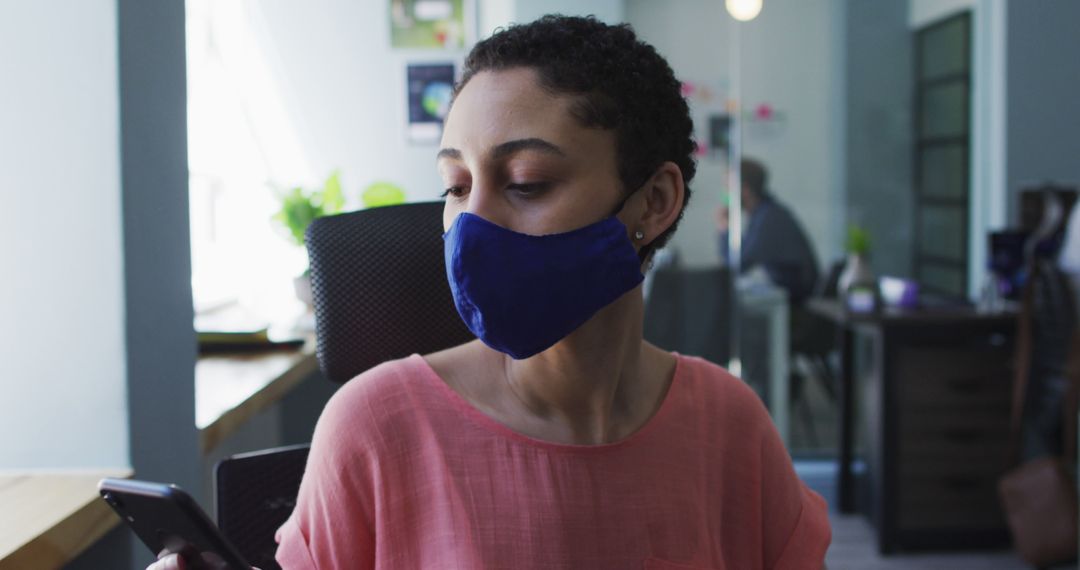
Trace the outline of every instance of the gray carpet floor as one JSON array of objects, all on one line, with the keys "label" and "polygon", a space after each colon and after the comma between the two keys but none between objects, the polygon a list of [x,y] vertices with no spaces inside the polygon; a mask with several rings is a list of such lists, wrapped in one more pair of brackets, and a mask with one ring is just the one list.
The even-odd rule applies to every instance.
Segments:
[{"label": "gray carpet floor", "polygon": [[948,552],[911,554],[907,553],[884,556],[878,554],[872,528],[866,519],[858,515],[835,515],[830,516],[833,533],[833,540],[826,557],[828,570],[899,570],[903,569],[938,570],[1022,570],[1030,568],[1013,551],[995,552]]}]

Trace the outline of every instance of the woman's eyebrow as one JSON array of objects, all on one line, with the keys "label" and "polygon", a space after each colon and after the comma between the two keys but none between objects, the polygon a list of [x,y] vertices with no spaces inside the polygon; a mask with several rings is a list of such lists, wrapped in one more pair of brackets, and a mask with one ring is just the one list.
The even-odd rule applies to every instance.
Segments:
[{"label": "woman's eyebrow", "polygon": [[[539,138],[528,138],[509,141],[497,145],[490,153],[493,160],[498,160],[525,150],[532,150],[561,157],[568,156],[559,147],[552,143]],[[439,150],[436,157],[436,161],[443,159],[452,159],[459,160],[463,157],[460,150],[448,147]]]},{"label": "woman's eyebrow", "polygon": [[491,157],[496,160],[526,150],[534,150],[561,157],[567,156],[559,147],[545,140],[538,138],[527,138],[514,140],[502,143],[496,146],[491,152]]},{"label": "woman's eyebrow", "polygon": [[447,159],[453,159],[457,160],[461,159],[461,151],[457,149],[451,148],[444,148],[439,150],[436,157],[436,161],[446,158]]}]

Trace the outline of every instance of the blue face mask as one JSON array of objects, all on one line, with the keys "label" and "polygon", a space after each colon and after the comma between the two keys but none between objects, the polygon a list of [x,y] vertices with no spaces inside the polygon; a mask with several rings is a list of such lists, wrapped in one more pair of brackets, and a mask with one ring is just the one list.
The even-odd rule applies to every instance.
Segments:
[{"label": "blue face mask", "polygon": [[547,349],[571,333],[599,311],[642,282],[641,262],[627,234],[627,227],[614,216],[570,232],[540,236],[521,234],[497,225],[471,213],[458,214],[444,238],[444,253],[448,279],[457,310],[470,330],[487,345],[516,359],[527,358]]}]

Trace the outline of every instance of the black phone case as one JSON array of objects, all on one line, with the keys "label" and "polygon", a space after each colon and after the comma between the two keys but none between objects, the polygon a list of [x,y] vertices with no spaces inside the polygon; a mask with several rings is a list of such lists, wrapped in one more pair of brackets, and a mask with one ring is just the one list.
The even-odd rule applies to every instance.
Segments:
[{"label": "black phone case", "polygon": [[181,553],[191,569],[236,570],[251,570],[251,566],[189,495],[174,485],[141,481],[117,479],[103,479],[99,484],[99,491],[103,498],[156,556],[164,550]]}]

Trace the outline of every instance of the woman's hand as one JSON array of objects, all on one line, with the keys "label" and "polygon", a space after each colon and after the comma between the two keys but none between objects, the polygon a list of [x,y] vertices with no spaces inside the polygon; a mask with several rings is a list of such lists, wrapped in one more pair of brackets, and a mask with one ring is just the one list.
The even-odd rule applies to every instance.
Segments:
[{"label": "woman's hand", "polygon": [[[179,554],[162,552],[157,561],[149,566],[146,570],[186,570],[188,567],[187,563]],[[252,566],[252,570],[260,570],[257,568]]]},{"label": "woman's hand", "polygon": [[149,566],[146,570],[185,570],[187,567],[186,563],[179,554],[167,554],[163,553],[156,562]]}]

